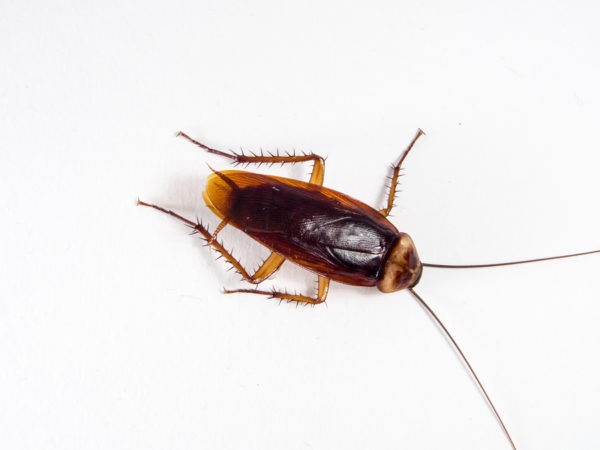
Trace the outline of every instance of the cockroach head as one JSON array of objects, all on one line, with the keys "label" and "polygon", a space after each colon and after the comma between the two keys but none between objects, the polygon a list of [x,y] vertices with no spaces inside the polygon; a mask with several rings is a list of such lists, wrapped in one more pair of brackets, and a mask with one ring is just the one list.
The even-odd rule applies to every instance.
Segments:
[{"label": "cockroach head", "polygon": [[381,292],[388,293],[408,288],[412,288],[419,282],[422,272],[422,264],[419,259],[414,243],[408,234],[404,233],[400,233],[399,238],[389,252],[384,263],[377,282],[377,287]]}]

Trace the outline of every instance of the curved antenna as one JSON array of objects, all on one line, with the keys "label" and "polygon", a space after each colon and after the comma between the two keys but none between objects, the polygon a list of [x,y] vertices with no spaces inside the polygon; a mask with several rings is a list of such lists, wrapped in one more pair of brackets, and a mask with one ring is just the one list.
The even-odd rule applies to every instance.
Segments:
[{"label": "curved antenna", "polygon": [[450,265],[444,264],[422,263],[423,267],[442,268],[458,269],[467,268],[483,268],[503,266],[523,264],[537,262],[560,259],[592,254],[596,253],[600,253],[600,250],[595,250],[591,251],[556,256],[524,260],[508,262],[486,264],[464,265]]},{"label": "curved antenna", "polygon": [[420,303],[437,323],[452,343],[456,349],[480,388],[505,434],[514,450],[516,450],[516,447],[506,427],[494,405],[482,384],[471,365],[455,340],[445,326],[433,311],[421,297],[415,292],[413,288],[407,288],[411,293]]}]

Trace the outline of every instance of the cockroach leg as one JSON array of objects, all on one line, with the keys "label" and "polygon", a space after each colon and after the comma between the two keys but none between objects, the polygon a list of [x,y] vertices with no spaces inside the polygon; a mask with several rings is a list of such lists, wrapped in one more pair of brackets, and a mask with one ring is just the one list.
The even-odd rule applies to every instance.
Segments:
[{"label": "cockroach leg", "polygon": [[309,161],[313,161],[314,163],[309,183],[318,185],[322,185],[324,176],[324,158],[316,154],[312,153],[297,155],[293,154],[284,156],[278,154],[274,155],[269,153],[268,155],[254,155],[250,156],[245,154],[229,153],[211,148],[193,139],[183,132],[179,131],[176,136],[181,136],[210,153],[216,154],[228,158],[232,160],[234,164],[274,164],[279,163],[283,164],[290,163],[296,163]]},{"label": "cockroach leg", "polygon": [[309,178],[309,183],[321,186],[323,184],[324,174],[324,159],[317,155],[313,155],[316,156],[314,163],[310,179]]},{"label": "cockroach leg", "polygon": [[401,166],[404,160],[420,136],[425,134],[420,128],[416,135],[413,139],[409,145],[402,154],[398,163],[392,168],[393,170],[388,196],[387,204],[386,208],[380,210],[379,212],[385,217],[387,217],[391,211],[394,205],[394,201],[396,194],[397,190],[398,180],[400,173]]},{"label": "cockroach leg", "polygon": [[207,241],[207,245],[214,247],[237,269],[239,273],[243,276],[244,280],[252,284],[259,284],[278,270],[285,260],[285,258],[275,253],[271,253],[267,259],[263,262],[253,275],[251,275],[246,271],[238,260],[233,257],[230,253],[225,251],[224,247],[216,240],[217,235],[226,225],[229,221],[229,218],[224,218]]},{"label": "cockroach leg", "polygon": [[138,199],[137,204],[153,208],[170,215],[182,221],[196,232],[202,235],[207,242],[211,242],[211,246],[220,253],[225,259],[229,261],[238,272],[246,279],[251,280],[250,276],[241,264],[224,248],[222,244],[215,240],[211,241],[212,236],[206,228],[200,223],[189,220],[172,211],[153,204],[146,203]]},{"label": "cockroach leg", "polygon": [[[253,275],[250,276],[245,269],[240,271],[238,267],[242,267],[240,263],[229,253],[226,254],[221,251],[224,257],[238,269],[246,281],[253,284],[259,284],[279,269],[285,260],[285,258],[275,253],[271,253],[267,259],[260,266]],[[224,218],[220,223],[207,241],[208,246],[214,246],[215,242],[217,243],[216,238],[219,232],[226,226],[230,219]]]},{"label": "cockroach leg", "polygon": [[217,235],[226,225],[229,221],[229,219],[225,218],[227,219],[222,220],[213,233],[207,242],[207,245],[212,246],[213,242],[215,242]]},{"label": "cockroach leg", "polygon": [[282,300],[292,301],[300,303],[315,304],[323,303],[326,299],[330,280],[327,278],[319,276],[318,279],[318,290],[316,298],[311,297],[299,294],[290,294],[286,292],[276,291],[265,291],[250,289],[240,289],[232,290],[224,289],[224,293],[228,294],[233,293],[247,293],[265,295],[269,296],[269,298],[278,298]]},{"label": "cockroach leg", "polygon": [[330,282],[330,280],[326,278],[318,276],[318,297],[321,301],[319,302],[324,302],[327,296]]},{"label": "cockroach leg", "polygon": [[276,253],[271,253],[267,259],[263,263],[252,276],[250,280],[246,280],[254,284],[258,284],[260,283],[277,271],[284,262],[285,258],[281,256]]},{"label": "cockroach leg", "polygon": [[170,210],[168,210],[157,205],[151,204],[138,200],[136,204],[153,208],[170,215],[180,220],[190,227],[196,232],[202,235],[209,245],[219,252],[242,276],[248,282],[254,284],[258,284],[268,277],[273,273],[278,270],[286,259],[274,253],[271,254],[253,275],[250,275],[237,259],[216,240],[217,233],[227,224],[228,219],[223,220],[212,235],[201,223],[195,222],[187,219]]}]

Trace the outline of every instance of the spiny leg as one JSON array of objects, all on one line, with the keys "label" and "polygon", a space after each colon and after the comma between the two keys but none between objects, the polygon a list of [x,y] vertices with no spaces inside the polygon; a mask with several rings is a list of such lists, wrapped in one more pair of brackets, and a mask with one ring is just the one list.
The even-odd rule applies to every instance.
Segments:
[{"label": "spiny leg", "polygon": [[237,259],[219,243],[216,239],[218,232],[227,224],[227,219],[221,222],[212,235],[201,223],[191,221],[186,219],[172,211],[153,204],[151,204],[138,200],[137,204],[153,208],[170,215],[182,221],[197,233],[201,234],[206,241],[208,245],[212,247],[220,253],[242,276],[248,282],[254,284],[258,284],[275,272],[284,262],[285,258],[273,253],[268,257],[254,274],[250,275]]},{"label": "spiny leg", "polygon": [[397,191],[398,179],[400,175],[401,166],[404,160],[420,136],[425,134],[420,128],[416,135],[401,156],[399,161],[394,167],[393,165],[393,170],[389,192],[388,194],[387,207],[379,211],[382,215],[387,217],[391,211],[394,205],[394,201],[395,197]]},{"label": "spiny leg", "polygon": [[300,303],[319,304],[324,302],[327,296],[330,280],[327,278],[319,276],[318,279],[318,290],[316,298],[311,297],[299,294],[292,294],[275,290],[271,291],[265,291],[249,289],[224,290],[224,293],[228,294],[233,293],[247,293],[265,295],[269,296],[269,298],[278,298],[282,300],[293,301]]},{"label": "spiny leg", "polygon": [[212,234],[210,238],[207,242],[207,245],[211,246],[215,241],[218,234],[226,225],[229,221],[229,219],[223,219]]},{"label": "spiny leg", "polygon": [[299,155],[289,154],[281,156],[278,151],[276,155],[269,152],[266,156],[261,152],[260,156],[253,153],[252,156],[241,154],[225,152],[211,148],[197,141],[180,131],[176,136],[181,136],[210,153],[222,156],[231,159],[235,165],[244,164],[274,164],[279,163],[283,164],[290,163],[296,163],[310,161],[314,162],[309,183],[318,185],[322,185],[324,176],[324,158],[313,153]]},{"label": "spiny leg", "polygon": [[138,200],[137,204],[153,208],[170,215],[180,220],[185,223],[197,233],[201,234],[208,243],[220,253],[227,260],[232,264],[234,268],[240,272],[245,279],[250,279],[251,277],[240,263],[224,248],[222,244],[215,240],[209,231],[200,223],[186,219],[174,212],[153,204],[151,204]]},{"label": "spiny leg", "polygon": [[250,280],[245,280],[257,285],[277,271],[284,262],[285,258],[275,253],[271,253],[269,256],[261,265],[252,276]]},{"label": "spiny leg", "polygon": [[[254,273],[254,274],[249,277],[247,271],[240,272],[246,281],[253,284],[259,284],[278,270],[285,260],[285,258],[273,252],[269,256],[259,267]],[[217,242],[216,238],[219,232],[226,226],[230,219],[224,218],[207,241],[207,245],[212,246],[214,242]],[[231,254],[228,260],[232,263],[231,259],[235,260],[241,268],[241,265]]]}]

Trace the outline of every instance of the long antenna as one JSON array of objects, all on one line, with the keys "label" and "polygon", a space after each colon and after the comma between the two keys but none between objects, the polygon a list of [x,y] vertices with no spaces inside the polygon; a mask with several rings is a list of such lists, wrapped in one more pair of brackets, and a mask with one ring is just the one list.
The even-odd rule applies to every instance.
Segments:
[{"label": "long antenna", "polygon": [[596,253],[600,253],[600,250],[594,250],[592,251],[582,252],[578,253],[556,256],[524,260],[508,262],[486,264],[466,265],[453,265],[441,264],[425,263],[421,264],[425,267],[440,268],[462,269],[463,268],[482,268],[515,265],[529,263],[552,260],[560,259],[592,254]]},{"label": "long antenna", "polygon": [[455,340],[445,326],[433,311],[427,304],[412,288],[407,288],[411,293],[420,303],[434,319],[450,340],[462,358],[481,390],[494,413],[510,443],[513,449],[516,450],[516,447],[506,427],[494,405],[482,384],[471,365]]}]

